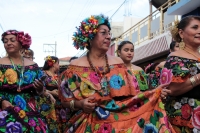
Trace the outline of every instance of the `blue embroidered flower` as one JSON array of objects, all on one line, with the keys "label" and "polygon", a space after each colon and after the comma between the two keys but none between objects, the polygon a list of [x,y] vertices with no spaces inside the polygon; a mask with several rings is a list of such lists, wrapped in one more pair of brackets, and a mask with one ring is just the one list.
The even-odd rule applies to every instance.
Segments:
[{"label": "blue embroidered flower", "polygon": [[45,73],[41,70],[38,70],[38,74],[37,78],[40,79],[44,74]]},{"label": "blue embroidered flower", "polygon": [[6,118],[0,118],[0,127],[5,126],[6,122]]},{"label": "blue embroidered flower", "polygon": [[15,122],[9,122],[6,126],[6,133],[22,133],[23,132],[21,123],[17,122],[13,123]]},{"label": "blue embroidered flower", "polygon": [[104,119],[105,120],[109,117],[110,113],[109,111],[105,110],[104,109],[100,107],[96,107],[95,110],[96,113],[99,119]]},{"label": "blue embroidered flower", "polygon": [[143,133],[158,133],[158,129],[151,123],[144,125],[144,129]]},{"label": "blue embroidered flower", "polygon": [[111,87],[115,89],[120,89],[122,87],[123,83],[123,81],[121,77],[117,75],[113,75],[110,79],[110,83],[109,81]]},{"label": "blue embroidered flower", "polygon": [[18,106],[23,110],[27,109],[26,108],[26,101],[23,99],[25,98],[23,98],[19,95],[18,95],[14,97],[14,101],[17,106]]},{"label": "blue embroidered flower", "polygon": [[50,108],[51,107],[47,104],[42,104],[41,106],[41,110],[44,111],[48,111]]},{"label": "blue embroidered flower", "polygon": [[31,84],[29,83],[33,82],[34,79],[36,75],[36,73],[32,71],[28,71],[24,73],[24,84]]},{"label": "blue embroidered flower", "polygon": [[106,105],[106,109],[111,110],[115,110],[119,109],[119,107],[115,102],[113,99],[112,101],[111,101]]}]

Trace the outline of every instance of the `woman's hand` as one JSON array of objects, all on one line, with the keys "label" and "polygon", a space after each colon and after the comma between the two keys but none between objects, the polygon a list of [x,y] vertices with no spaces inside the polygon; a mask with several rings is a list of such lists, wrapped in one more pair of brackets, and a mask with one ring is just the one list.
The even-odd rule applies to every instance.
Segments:
[{"label": "woman's hand", "polygon": [[162,84],[164,85],[159,85],[158,88],[162,88],[161,93],[161,98],[163,101],[166,100],[167,97],[170,93],[171,95],[171,90],[170,90],[166,88],[170,85],[168,84]]},{"label": "woman's hand", "polygon": [[13,107],[13,106],[9,101],[5,100],[3,100],[2,103],[2,108],[1,106],[2,110],[4,110],[9,107]]},{"label": "woman's hand", "polygon": [[94,110],[96,105],[98,105],[94,102],[95,100],[95,98],[94,97],[91,97],[81,100],[82,106],[83,111],[86,113],[92,113]]},{"label": "woman's hand", "polygon": [[53,91],[49,91],[49,93],[56,97],[58,97],[58,90],[54,89]]},{"label": "woman's hand", "polygon": [[52,104],[55,104],[56,103],[56,99],[54,98],[52,94],[49,93],[48,96]]},{"label": "woman's hand", "polygon": [[35,79],[34,83],[33,84],[34,87],[38,93],[43,92],[43,86],[44,88],[43,81]]}]

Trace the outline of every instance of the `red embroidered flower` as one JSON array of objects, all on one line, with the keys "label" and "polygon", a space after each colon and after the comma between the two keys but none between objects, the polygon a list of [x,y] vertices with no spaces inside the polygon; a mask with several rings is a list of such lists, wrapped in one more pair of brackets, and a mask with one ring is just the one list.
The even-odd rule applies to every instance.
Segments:
[{"label": "red embroidered flower", "polygon": [[181,112],[182,118],[187,119],[189,119],[191,115],[192,111],[192,109],[189,104],[184,104],[181,108]]},{"label": "red embroidered flower", "polygon": [[130,107],[129,110],[131,111],[135,111],[139,109],[144,103],[144,101],[139,98],[135,99],[133,99],[129,106]]},{"label": "red embroidered flower", "polygon": [[98,131],[98,133],[111,133],[112,131],[112,126],[110,124],[106,123],[105,123],[102,125],[101,126]]},{"label": "red embroidered flower", "polygon": [[91,72],[89,76],[91,82],[95,84],[98,84],[99,83],[99,79],[98,75],[94,72]]},{"label": "red embroidered flower", "polygon": [[192,124],[195,128],[200,129],[200,106],[199,106],[195,108],[194,109],[192,113]]}]

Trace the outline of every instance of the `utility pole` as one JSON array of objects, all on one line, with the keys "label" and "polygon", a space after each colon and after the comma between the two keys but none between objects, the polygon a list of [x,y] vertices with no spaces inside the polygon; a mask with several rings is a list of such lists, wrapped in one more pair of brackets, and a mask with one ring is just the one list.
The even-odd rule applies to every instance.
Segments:
[{"label": "utility pole", "polygon": [[57,46],[57,44],[55,41],[55,44],[43,44],[43,52],[48,53],[52,53],[53,55],[53,52],[56,57],[57,52],[57,48],[56,50]]}]

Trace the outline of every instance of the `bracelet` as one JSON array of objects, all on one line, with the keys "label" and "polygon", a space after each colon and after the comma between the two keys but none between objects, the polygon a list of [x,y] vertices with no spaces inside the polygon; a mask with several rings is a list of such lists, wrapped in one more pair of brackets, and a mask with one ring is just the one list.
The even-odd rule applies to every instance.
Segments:
[{"label": "bracelet", "polygon": [[50,94],[47,94],[47,99],[51,98],[50,97]]},{"label": "bracelet", "polygon": [[193,75],[190,79],[191,85],[194,87],[196,84],[196,80]]},{"label": "bracelet", "polygon": [[75,110],[74,105],[74,100],[71,100],[70,103],[70,108],[73,112]]},{"label": "bracelet", "polygon": [[198,81],[199,81],[199,78],[196,74],[195,76]]}]

